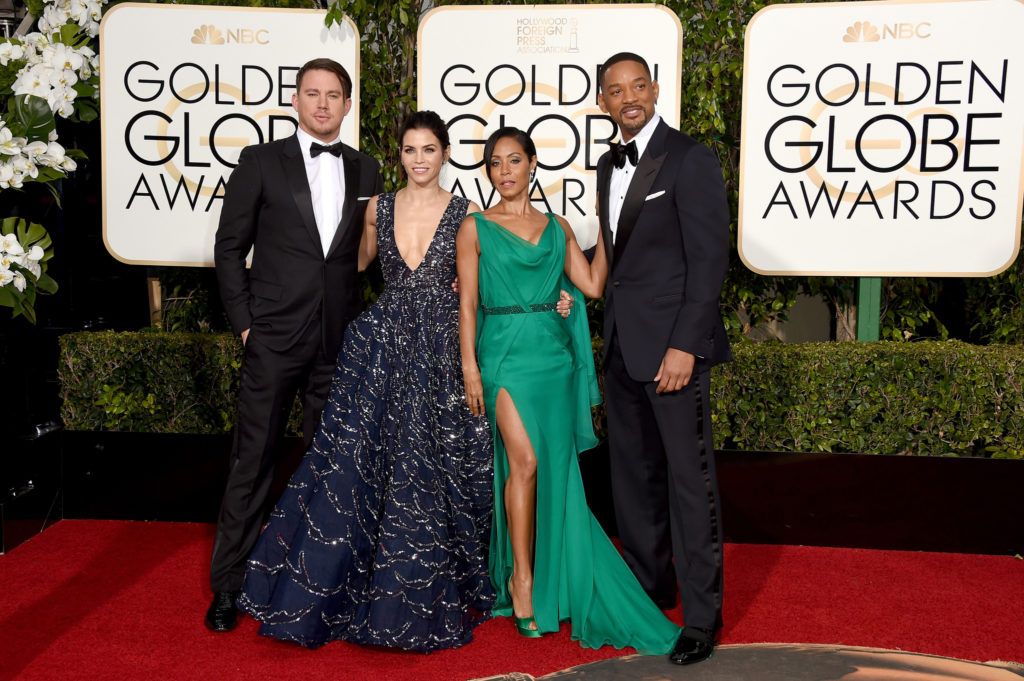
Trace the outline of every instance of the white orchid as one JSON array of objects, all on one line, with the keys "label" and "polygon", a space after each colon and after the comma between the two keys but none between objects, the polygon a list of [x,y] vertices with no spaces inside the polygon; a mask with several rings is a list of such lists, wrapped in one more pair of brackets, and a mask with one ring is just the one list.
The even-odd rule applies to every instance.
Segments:
[{"label": "white orchid", "polygon": [[8,253],[4,256],[5,260],[6,266],[13,268],[14,264],[20,267],[27,267],[28,262],[27,253],[23,252],[16,255]]},{"label": "white orchid", "polygon": [[0,267],[0,287],[5,286],[11,283],[14,279],[14,273],[10,270],[6,268]]},{"label": "white orchid", "polygon": [[67,11],[62,7],[57,4],[48,4],[43,11],[43,15],[39,21],[39,28],[46,33],[50,33],[58,30],[70,20]]},{"label": "white orchid", "polygon": [[79,79],[75,71],[67,69],[62,70],[54,68],[49,72],[48,76],[51,87],[56,88],[69,88],[75,85]]},{"label": "white orchid", "polygon": [[26,270],[31,274],[34,279],[38,280],[42,273],[41,267],[38,262],[29,261],[27,260],[23,265]]},{"label": "white orchid", "polygon": [[52,111],[65,117],[71,116],[74,112],[73,102],[77,95],[74,89],[70,87],[58,87],[53,89],[47,94],[46,99]]},{"label": "white orchid", "polygon": [[50,66],[58,70],[76,70],[81,68],[85,62],[83,55],[71,47],[62,43],[57,43],[50,46],[44,52],[42,56]]},{"label": "white orchid", "polygon": [[20,272],[14,272],[13,277],[13,285],[19,292],[23,292],[25,290],[27,283],[25,276]]},{"label": "white orchid", "polygon": [[37,262],[41,260],[45,255],[45,251],[41,247],[37,245],[32,245],[26,255],[27,260],[31,262]]},{"label": "white orchid", "polygon": [[37,156],[46,153],[48,149],[48,143],[40,141],[36,141],[26,145],[23,150],[23,152],[29,159],[33,159]]},{"label": "white orchid", "polygon": [[0,162],[0,188],[6,189],[10,187],[10,182],[13,178],[14,174],[13,168],[10,163]]},{"label": "white orchid", "polygon": [[18,240],[16,235],[12,234],[7,234],[0,237],[0,243],[2,243],[2,249],[6,254],[17,256],[25,253],[24,248]]},{"label": "white orchid", "polygon": [[34,178],[38,175],[38,169],[36,165],[31,159],[24,156],[13,158],[12,165],[16,175],[28,176]]},{"label": "white orchid", "polygon": [[25,50],[22,45],[13,43],[8,40],[0,42],[0,65],[7,66],[10,61],[17,61],[23,58]]},{"label": "white orchid", "polygon": [[14,138],[12,133],[0,120],[0,154],[12,156],[21,154],[24,138]]},{"label": "white orchid", "polygon": [[52,90],[49,80],[50,72],[50,68],[43,64],[36,64],[20,72],[18,77],[12,86],[13,94],[20,95],[31,95],[40,97],[46,99]]},{"label": "white orchid", "polygon": [[40,154],[36,157],[35,162],[39,165],[56,168],[61,168],[67,159],[65,150],[61,145],[56,142],[50,142],[46,147],[45,152]]}]

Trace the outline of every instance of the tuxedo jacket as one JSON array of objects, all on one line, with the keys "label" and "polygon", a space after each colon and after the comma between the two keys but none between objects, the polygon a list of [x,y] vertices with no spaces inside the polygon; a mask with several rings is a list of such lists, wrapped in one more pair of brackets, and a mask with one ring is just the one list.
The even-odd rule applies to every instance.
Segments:
[{"label": "tuxedo jacket", "polygon": [[[377,161],[345,145],[342,153],[345,182],[343,213],[330,247],[325,257],[316,223],[304,160],[296,135],[280,140],[244,148],[228,181],[215,242],[215,263],[221,296],[233,330],[237,335],[246,329],[272,350],[283,352],[291,348],[313,323],[320,324],[324,349],[331,358],[338,350],[346,325],[361,311],[362,303],[357,283],[358,250],[368,198],[381,192],[383,185]],[[245,257],[254,246],[251,270],[246,269]]]},{"label": "tuxedo jacket", "polygon": [[660,121],[638,163],[623,203],[614,246],[608,221],[609,183],[613,167],[610,151],[599,158],[597,170],[600,225],[611,265],[606,286],[604,339],[608,342],[616,336],[628,374],[636,381],[652,381],[669,346],[698,356],[698,363],[708,366],[730,359],[730,349],[719,311],[719,298],[729,261],[729,211],[719,161],[709,149]]}]

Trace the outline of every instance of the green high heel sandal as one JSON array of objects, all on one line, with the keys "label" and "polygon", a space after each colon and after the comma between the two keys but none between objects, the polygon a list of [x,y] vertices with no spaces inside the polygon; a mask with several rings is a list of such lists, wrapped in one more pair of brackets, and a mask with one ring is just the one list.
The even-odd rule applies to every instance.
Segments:
[{"label": "green high heel sandal", "polygon": [[[534,616],[522,617],[516,617],[513,611],[513,619],[518,633],[522,636],[529,638],[539,638],[544,635],[539,629]],[[512,576],[510,576],[508,582],[509,598],[511,602],[512,584]]]},{"label": "green high heel sandal", "polygon": [[520,618],[513,616],[517,631],[520,635],[529,638],[539,638],[543,636],[543,634],[539,629],[533,616],[522,618]]}]

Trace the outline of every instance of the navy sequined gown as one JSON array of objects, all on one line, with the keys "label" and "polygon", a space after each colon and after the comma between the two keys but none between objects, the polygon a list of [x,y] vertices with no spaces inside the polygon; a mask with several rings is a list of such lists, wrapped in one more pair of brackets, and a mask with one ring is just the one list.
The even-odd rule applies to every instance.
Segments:
[{"label": "navy sequined gown", "polygon": [[465,405],[458,334],[458,297],[450,287],[455,275],[455,237],[469,202],[454,196],[446,210],[421,265],[411,271],[398,252],[393,235],[394,194],[380,195],[377,208],[378,254],[387,286],[376,303],[348,326],[338,358],[338,366],[314,442],[277,505],[250,556],[239,607],[263,623],[259,633],[313,647],[335,639],[425,652],[465,644],[494,601],[486,557],[492,511],[492,446],[487,421],[472,416]]}]

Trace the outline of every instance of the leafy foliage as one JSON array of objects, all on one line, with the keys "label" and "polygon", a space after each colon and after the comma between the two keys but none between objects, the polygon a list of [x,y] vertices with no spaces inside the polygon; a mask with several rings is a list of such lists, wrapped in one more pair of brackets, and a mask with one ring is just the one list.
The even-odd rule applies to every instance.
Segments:
[{"label": "leafy foliage", "polygon": [[229,324],[220,301],[215,272],[208,268],[187,268],[170,267],[161,269],[160,280],[163,292],[161,330],[175,332],[217,332],[229,330]]},{"label": "leafy foliage", "polygon": [[963,304],[970,313],[971,331],[982,341],[1002,343],[1024,343],[1024,254],[1021,254],[1011,268],[993,278],[967,280],[967,294]]},{"label": "leafy foliage", "polygon": [[[399,158],[397,133],[404,118],[415,109],[416,91],[415,75],[417,31],[420,17],[430,5],[423,0],[393,0],[387,3],[379,3],[366,0],[355,0],[351,2],[331,4],[326,20],[328,25],[338,22],[346,15],[354,21],[361,34],[361,72],[360,77],[361,99],[361,149],[381,162],[386,190],[398,188],[402,180]],[[447,4],[439,1],[433,5]]]},{"label": "leafy foliage", "polygon": [[[15,217],[9,217],[0,222],[0,236],[6,240],[0,242],[0,306],[12,308],[12,317],[24,316],[31,323],[36,323],[35,304],[38,293],[54,294],[58,288],[57,282],[45,272],[53,255],[52,239],[43,226]],[[4,241],[16,241],[19,253],[13,254]]]},{"label": "leafy foliage", "polygon": [[821,343],[809,344],[746,343],[736,346],[734,362],[717,368],[712,385],[716,441],[724,447],[757,451],[848,452],[917,455],[971,456],[1024,459],[1024,353],[1019,346],[976,346],[957,341],[924,341],[916,343]]},{"label": "leafy foliage", "polygon": [[[74,430],[105,430],[131,432],[216,434],[229,431],[233,427],[243,347],[237,337],[221,333],[202,333],[116,332],[74,332],[61,337],[58,376],[61,387],[61,416],[67,428]],[[289,434],[301,433],[301,403],[297,398],[291,409],[288,427]]]},{"label": "leafy foliage", "polygon": [[[978,347],[955,341],[922,343],[831,343],[809,344],[745,343],[735,347],[735,362],[717,367],[712,385],[716,446],[758,451],[847,452],[917,455],[977,456],[1024,459],[1024,352],[1017,346]],[[241,344],[228,334],[194,334],[83,332],[62,336],[59,372],[63,402],[62,417],[68,429],[171,433],[219,433],[231,429],[241,358]],[[298,431],[298,412],[293,410],[292,431]]]},{"label": "leafy foliage", "polygon": [[237,338],[222,334],[82,332],[61,336],[59,373],[63,421],[70,429],[168,433],[178,432],[216,433],[229,431],[234,419],[234,408],[241,357],[241,346]]}]

